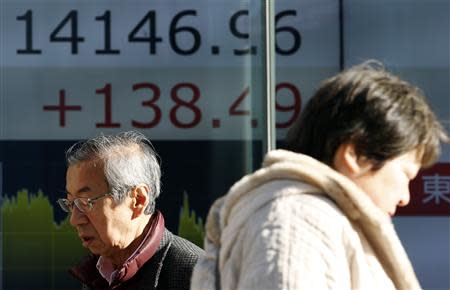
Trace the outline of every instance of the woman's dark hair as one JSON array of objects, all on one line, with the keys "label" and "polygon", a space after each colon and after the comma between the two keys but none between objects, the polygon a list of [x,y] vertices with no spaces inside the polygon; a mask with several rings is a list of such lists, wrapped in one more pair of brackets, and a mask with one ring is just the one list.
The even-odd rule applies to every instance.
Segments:
[{"label": "woman's dark hair", "polygon": [[374,61],[369,61],[344,71],[329,79],[325,80],[307,105],[297,121],[288,133],[287,144],[289,150],[308,155],[331,166],[336,151],[341,144],[352,143],[355,147],[357,156],[365,157],[372,162],[374,170],[381,168],[385,161],[417,148],[422,150],[422,166],[429,166],[437,159],[440,153],[440,142],[449,142],[448,136],[427,103],[421,90],[396,76],[386,71],[381,63]]}]

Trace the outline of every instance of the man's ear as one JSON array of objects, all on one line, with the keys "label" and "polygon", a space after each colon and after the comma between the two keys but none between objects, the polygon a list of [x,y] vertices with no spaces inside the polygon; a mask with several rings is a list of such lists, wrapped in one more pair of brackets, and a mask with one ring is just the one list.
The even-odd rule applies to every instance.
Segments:
[{"label": "man's ear", "polygon": [[345,143],[340,145],[336,151],[334,157],[333,162],[333,166],[335,170],[348,177],[357,177],[371,169],[371,164],[366,158],[357,155],[354,144],[349,143]]},{"label": "man's ear", "polygon": [[131,204],[134,213],[133,214],[133,218],[139,216],[144,213],[144,211],[148,204],[150,199],[149,198],[149,188],[148,186],[144,184],[140,184],[133,189],[131,195],[132,199],[132,206]]}]

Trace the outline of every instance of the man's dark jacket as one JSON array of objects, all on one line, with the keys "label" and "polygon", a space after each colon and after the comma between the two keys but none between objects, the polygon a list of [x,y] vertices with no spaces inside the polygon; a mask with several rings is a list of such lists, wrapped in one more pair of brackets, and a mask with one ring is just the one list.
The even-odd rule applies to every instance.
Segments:
[{"label": "man's dark jacket", "polygon": [[[91,255],[87,256],[82,262],[71,269],[70,273],[83,283],[83,289],[118,289],[140,290],[155,289],[176,290],[189,289],[191,274],[199,255],[203,254],[203,250],[192,243],[171,233],[168,229],[163,228],[163,234],[158,248],[151,258],[142,265],[137,264],[137,272],[130,278],[125,281],[116,281],[110,286],[106,280],[101,276],[96,267],[99,256]],[[154,223],[153,218],[149,223]],[[152,235],[147,234],[148,237]]]}]

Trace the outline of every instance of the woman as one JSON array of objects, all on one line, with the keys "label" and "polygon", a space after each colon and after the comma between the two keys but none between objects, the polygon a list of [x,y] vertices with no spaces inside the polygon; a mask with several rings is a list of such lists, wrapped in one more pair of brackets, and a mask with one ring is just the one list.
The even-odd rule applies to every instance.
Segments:
[{"label": "woman", "polygon": [[205,246],[206,254],[195,267],[190,289],[420,289],[420,285],[391,221],[397,206],[406,206],[409,201],[408,182],[415,177],[419,169],[430,165],[439,157],[441,142],[449,143],[449,138],[428,105],[419,89],[385,71],[379,63],[369,62],[349,69],[323,82],[288,135],[288,150],[271,151],[266,157],[262,168],[238,181],[226,195],[215,202],[210,211],[207,222]]}]

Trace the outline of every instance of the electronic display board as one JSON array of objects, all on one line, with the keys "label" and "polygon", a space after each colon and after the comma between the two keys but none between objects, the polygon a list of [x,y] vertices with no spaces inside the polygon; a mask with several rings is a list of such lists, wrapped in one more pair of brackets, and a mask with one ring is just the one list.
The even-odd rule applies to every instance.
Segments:
[{"label": "electronic display board", "polygon": [[[55,205],[55,199],[64,194],[64,150],[77,140],[127,130],[139,130],[151,139],[162,159],[163,189],[158,205],[166,215],[169,229],[176,233],[185,192],[191,209],[204,218],[213,200],[226,192],[229,186],[244,174],[259,166],[262,154],[261,143],[264,135],[263,90],[264,55],[262,1],[197,0],[111,1],[0,0],[0,157],[2,200],[2,286],[10,288],[30,288],[21,275],[25,273],[41,273],[34,285],[42,289],[78,288],[68,283],[64,271],[75,259],[66,252],[81,254],[77,239],[73,240],[63,213]],[[450,131],[450,0],[369,1],[303,0],[277,0],[275,10],[276,92],[276,116],[277,138],[281,141],[292,123],[321,81],[347,66],[369,59],[377,59],[385,63],[388,68],[423,89],[431,105],[446,127]],[[438,165],[421,172],[411,184],[411,206],[400,210],[398,214],[408,216],[440,216],[447,220],[450,213],[450,150],[446,146]],[[32,256],[37,251],[42,262],[23,268],[14,255]],[[26,214],[34,221],[44,220],[49,223],[30,224],[41,232],[37,239],[27,227]],[[440,281],[449,266],[448,262],[430,281]],[[450,231],[439,225],[434,231]],[[62,238],[67,248],[57,246]]]}]

